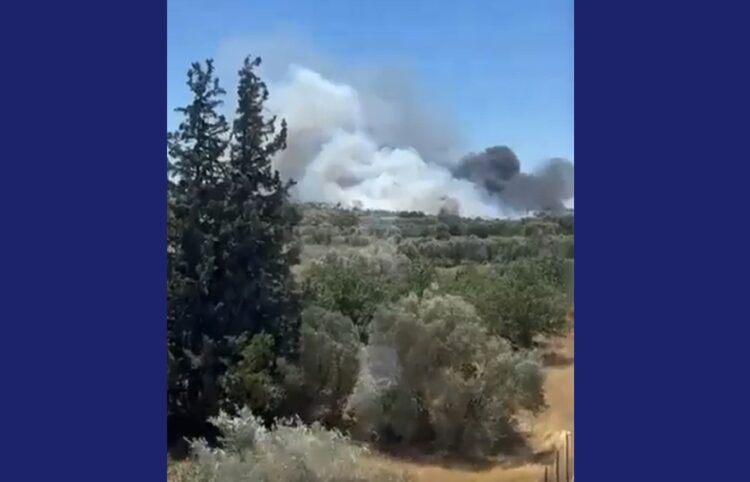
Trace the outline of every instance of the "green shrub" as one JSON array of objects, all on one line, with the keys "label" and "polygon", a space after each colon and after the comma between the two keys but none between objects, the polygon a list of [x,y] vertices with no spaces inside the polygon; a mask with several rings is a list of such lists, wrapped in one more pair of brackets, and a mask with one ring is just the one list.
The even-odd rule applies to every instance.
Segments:
[{"label": "green shrub", "polygon": [[295,366],[284,362],[283,369],[286,375],[286,390],[290,398],[288,412],[301,414],[306,421],[320,421],[330,426],[339,424],[347,398],[355,383],[359,365],[359,352],[361,347],[358,330],[350,319],[339,313],[314,306],[303,310],[302,317],[299,360]]},{"label": "green shrub", "polygon": [[249,409],[242,409],[235,418],[223,413],[211,420],[222,432],[222,448],[212,448],[203,440],[194,441],[191,446],[192,456],[191,470],[183,472],[181,482],[405,482],[411,479],[405,474],[388,471],[367,461],[368,451],[351,443],[348,438],[337,431],[328,431],[318,424],[307,426],[295,421],[281,421],[268,430]]},{"label": "green shrub", "polygon": [[406,271],[405,288],[401,294],[407,294],[414,293],[420,298],[424,293],[432,284],[436,279],[437,273],[434,263],[430,260],[421,256],[416,256],[411,259],[407,266]]},{"label": "green shrub", "polygon": [[490,229],[488,225],[481,221],[476,222],[472,222],[467,225],[466,230],[467,234],[476,236],[481,239],[486,239],[490,234]]},{"label": "green shrub", "polygon": [[524,227],[524,234],[527,236],[541,235],[545,235],[549,236],[558,234],[559,229],[559,225],[556,223],[544,221],[529,221]]},{"label": "green shrub", "polygon": [[360,235],[355,233],[345,237],[345,244],[356,247],[363,247],[369,245],[371,241],[367,236]]},{"label": "green shrub", "polygon": [[220,381],[227,395],[224,404],[230,407],[247,406],[255,412],[269,418],[278,409],[284,397],[284,393],[278,382],[275,370],[276,357],[273,337],[267,334],[259,334],[252,337],[242,348],[239,361],[231,365]]},{"label": "green shrub", "polygon": [[441,223],[436,226],[435,235],[436,239],[441,240],[445,240],[450,239],[451,235],[450,229],[448,225],[444,223]]},{"label": "green shrub", "polygon": [[574,233],[574,219],[573,215],[566,215],[558,218],[558,223],[560,227],[560,232],[563,234],[572,236]]},{"label": "green shrub", "polygon": [[333,237],[335,233],[333,227],[329,225],[323,224],[313,229],[311,234],[313,243],[314,244],[330,245],[332,241]]},{"label": "green shrub", "polygon": [[360,215],[356,212],[352,210],[338,209],[331,212],[330,221],[333,225],[341,230],[347,228],[352,228],[360,225]]},{"label": "green shrub", "polygon": [[419,211],[400,211],[399,213],[398,211],[398,216],[402,218],[421,218],[426,216],[423,212]]},{"label": "green shrub", "polygon": [[377,307],[384,302],[389,300],[395,295],[397,287],[392,281],[397,268],[360,254],[345,255],[330,253],[314,263],[304,273],[303,286],[304,298],[308,304],[314,304],[333,311],[337,311],[350,318],[365,335],[365,329]]},{"label": "green shrub", "polygon": [[549,334],[560,334],[565,326],[565,316],[571,302],[565,291],[568,274],[566,264],[560,260],[544,258],[536,259],[525,258],[487,269],[480,269],[476,267],[466,267],[441,280],[441,288],[446,292],[461,296],[474,305],[482,318],[495,333],[509,340],[517,346],[526,348],[534,346],[536,335]]},{"label": "green shrub", "polygon": [[459,297],[426,295],[422,300],[411,296],[378,311],[370,326],[370,340],[358,381],[347,406],[353,420],[353,432],[356,436],[381,442],[428,446],[472,456],[483,456],[519,441],[515,415],[521,408],[537,412],[545,406],[543,395],[543,377],[538,363],[525,354],[513,351],[507,342],[490,334],[472,306]]}]

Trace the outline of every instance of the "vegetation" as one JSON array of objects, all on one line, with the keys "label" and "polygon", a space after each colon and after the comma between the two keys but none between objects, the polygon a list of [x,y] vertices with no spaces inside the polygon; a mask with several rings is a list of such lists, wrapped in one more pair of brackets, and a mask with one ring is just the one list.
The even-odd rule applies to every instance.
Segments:
[{"label": "vegetation", "polygon": [[293,206],[288,199],[291,183],[282,181],[272,165],[274,155],[286,147],[285,121],[265,117],[266,86],[254,73],[261,60],[247,59],[239,72],[238,102],[232,125],[219,113],[224,93],[214,75],[213,63],[193,64],[187,75],[192,102],[180,110],[185,120],[168,137],[170,180],[168,202],[168,327],[167,346],[169,437],[171,446],[186,437],[192,440],[190,464],[172,466],[171,481],[404,481],[401,475],[379,471],[361,462],[366,445],[446,452],[469,457],[493,457],[524,442],[519,416],[545,408],[542,371],[535,349],[542,338],[563,333],[572,303],[573,215],[541,215],[519,220],[466,219],[444,209],[438,216],[417,212],[392,213],[310,203]]},{"label": "vegetation", "polygon": [[220,381],[229,366],[247,359],[244,343],[249,341],[251,351],[269,343],[265,338],[262,343],[253,336],[264,333],[271,337],[273,349],[284,355],[295,356],[299,327],[298,301],[295,296],[290,267],[296,255],[288,246],[296,219],[287,201],[289,187],[271,167],[271,156],[285,147],[286,127],[283,121],[277,134],[274,119],[263,119],[261,108],[269,93],[253,71],[260,61],[247,59],[239,73],[238,102],[235,121],[230,129],[225,118],[217,112],[224,92],[214,74],[213,63],[194,64],[188,73],[188,85],[193,95],[192,104],[177,110],[185,116],[176,132],[170,133],[168,140],[171,180],[168,191],[169,220],[168,259],[168,346],[170,389],[167,398],[173,438],[206,430],[205,420],[216,414],[226,396]]},{"label": "vegetation", "polygon": [[348,317],[364,332],[378,306],[393,299],[398,293],[395,279],[398,275],[396,263],[356,254],[346,256],[332,252],[313,264],[306,272],[304,284],[305,298],[308,303],[313,304],[337,311]]},{"label": "vegetation", "polygon": [[237,416],[232,417],[224,412],[211,420],[221,431],[222,449],[212,447],[204,440],[193,441],[191,448],[193,463],[174,473],[174,482],[234,482],[238,481],[259,482],[406,482],[410,479],[406,475],[385,470],[362,462],[368,451],[353,444],[338,431],[327,430],[318,424],[307,426],[297,421],[289,420],[280,421],[271,428],[266,428],[261,419],[257,418],[248,410],[241,410]]},{"label": "vegetation", "polygon": [[359,353],[361,346],[358,329],[349,318],[337,312],[313,306],[303,311],[303,320],[299,364],[298,368],[287,367],[288,373],[294,376],[291,380],[287,377],[287,383],[298,408],[297,413],[309,422],[320,421],[329,426],[340,426],[347,398],[353,389],[359,370]]},{"label": "vegetation", "polygon": [[[372,321],[370,341],[371,356],[387,357],[385,361],[370,358],[368,370],[364,369],[350,400],[349,408],[355,421],[355,432],[361,437],[374,439],[382,443],[396,442],[409,445],[431,445],[435,448],[470,455],[485,455],[517,441],[514,415],[521,408],[536,411],[544,407],[540,366],[526,354],[513,351],[508,343],[497,337],[488,336],[487,328],[470,304],[453,295],[435,296],[430,295],[420,300],[415,296],[408,297],[395,304],[380,309]],[[377,364],[390,363],[393,369],[387,372],[374,373]]]},{"label": "vegetation", "polygon": [[472,266],[460,269],[452,276],[445,278],[444,289],[448,292],[459,295],[474,305],[489,328],[498,335],[508,340],[518,347],[531,348],[537,335],[559,335],[565,326],[567,309],[570,303],[564,291],[564,268],[558,260],[523,258],[506,264],[483,269]]}]

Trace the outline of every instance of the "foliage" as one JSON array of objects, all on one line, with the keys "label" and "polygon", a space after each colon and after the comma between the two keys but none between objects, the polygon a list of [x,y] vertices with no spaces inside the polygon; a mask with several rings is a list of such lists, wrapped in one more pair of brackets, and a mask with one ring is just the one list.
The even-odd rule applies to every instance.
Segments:
[{"label": "foliage", "polygon": [[570,301],[565,292],[565,268],[562,261],[545,258],[535,259],[523,258],[504,265],[500,265],[489,268],[465,267],[454,274],[441,280],[441,288],[447,292],[459,295],[474,305],[482,318],[495,333],[509,340],[517,347],[528,348],[534,346],[535,336],[543,334],[560,334],[565,325],[565,317]]},{"label": "foliage", "polygon": [[574,219],[573,215],[569,214],[569,215],[562,216],[558,219],[558,223],[560,226],[561,233],[572,236],[574,233]]},{"label": "foliage", "polygon": [[450,229],[448,225],[444,223],[439,223],[436,228],[435,235],[436,239],[441,240],[446,240],[450,238],[451,234]]},{"label": "foliage", "polygon": [[247,59],[239,74],[238,105],[231,131],[225,118],[217,112],[224,92],[215,76],[212,62],[193,65],[188,73],[188,85],[193,96],[190,105],[176,110],[185,116],[176,131],[168,135],[170,182],[168,192],[168,334],[170,387],[168,401],[169,415],[200,424],[217,411],[224,396],[219,382],[228,367],[238,360],[245,360],[243,340],[261,332],[273,337],[275,351],[294,356],[298,336],[299,312],[289,265],[296,261],[297,254],[292,247],[292,228],[299,218],[288,202],[289,183],[283,183],[271,166],[271,158],[285,147],[286,127],[283,121],[277,133],[275,120],[262,117],[263,104],[268,96],[266,88],[253,71],[261,61]]},{"label": "foliage", "polygon": [[317,244],[330,245],[332,241],[334,233],[333,228],[329,225],[321,225],[311,230],[312,243]]},{"label": "foliage", "polygon": [[191,105],[177,110],[186,117],[168,138],[170,162],[168,166],[172,179],[169,185],[168,266],[168,290],[169,302],[168,323],[171,388],[168,395],[170,414],[181,413],[196,419],[203,419],[218,407],[218,394],[214,374],[217,370],[218,360],[210,325],[206,322],[204,314],[208,305],[217,303],[222,294],[213,290],[216,259],[222,255],[215,242],[220,230],[216,221],[224,216],[222,201],[226,194],[221,157],[229,144],[226,138],[229,128],[225,118],[217,113],[224,92],[213,75],[213,64],[207,61],[206,67],[195,63],[188,73],[188,85],[194,97]]},{"label": "foliage", "polygon": [[277,153],[286,148],[287,125],[282,119],[278,133],[275,118],[265,119],[262,112],[268,96],[266,85],[255,75],[255,68],[260,65],[260,59],[251,60],[247,58],[239,73],[238,104],[232,132],[234,141],[231,147],[230,165],[231,180],[228,201],[229,210],[226,225],[230,255],[221,274],[227,279],[224,288],[224,305],[232,308],[231,321],[242,332],[266,332],[274,337],[275,345],[282,353],[289,354],[295,351],[299,327],[299,308],[289,267],[298,260],[298,254],[292,249],[293,227],[299,220],[299,214],[289,205],[288,198],[292,182],[282,182],[278,171],[272,169],[271,160]]},{"label": "foliage", "polygon": [[341,209],[337,209],[332,212],[331,218],[331,223],[335,226],[340,229],[355,227],[360,224],[360,218],[357,212],[351,210]]},{"label": "foliage", "polygon": [[430,260],[424,257],[417,255],[411,259],[407,266],[406,281],[405,279],[406,286],[402,294],[415,293],[418,297],[422,297],[424,293],[433,283],[436,279],[437,273],[434,263]]},{"label": "foliage", "polygon": [[303,290],[307,304],[314,304],[332,311],[337,311],[349,318],[365,333],[365,329],[378,306],[394,297],[396,285],[391,281],[396,271],[395,267],[360,254],[344,255],[330,253],[309,267],[304,276]]},{"label": "foliage", "polygon": [[481,239],[485,239],[489,237],[490,233],[490,227],[486,223],[480,222],[476,222],[474,223],[469,223],[466,229],[468,235],[472,235],[477,237]]},{"label": "foliage", "polygon": [[368,230],[369,234],[379,239],[386,239],[390,238],[396,240],[400,238],[402,233],[400,229],[394,223],[380,222],[376,221],[368,226]]},{"label": "foliage", "polygon": [[424,213],[420,211],[400,211],[399,213],[398,211],[398,216],[402,218],[418,218],[425,217]]},{"label": "foliage", "polygon": [[278,377],[275,371],[276,353],[274,339],[269,334],[261,333],[252,337],[242,350],[238,361],[229,367],[222,380],[226,395],[226,402],[231,406],[247,406],[252,410],[268,419],[277,411],[284,397],[284,393],[278,382]]},{"label": "foliage", "polygon": [[354,385],[358,371],[358,356],[361,345],[357,328],[349,318],[339,313],[313,306],[303,310],[299,360],[297,366],[285,365],[287,390],[293,400],[294,412],[309,421],[320,421],[330,427],[340,423],[346,400]]},{"label": "foliage", "polygon": [[307,305],[316,305],[342,314],[351,319],[361,332],[363,340],[366,339],[367,327],[377,308],[385,303],[394,301],[407,294],[414,293],[421,297],[427,288],[435,281],[437,276],[434,262],[418,253],[413,253],[411,258],[397,252],[378,252],[374,250],[370,252],[330,252],[310,265],[303,275],[303,287],[304,299]]},{"label": "foliage", "polygon": [[367,462],[368,451],[353,444],[341,432],[325,430],[318,424],[307,426],[295,421],[282,421],[270,429],[265,428],[261,421],[247,409],[242,409],[235,418],[223,413],[212,420],[222,434],[222,448],[212,448],[203,439],[192,442],[192,469],[184,472],[182,482],[405,482],[410,479],[404,474],[387,471]]},{"label": "foliage", "polygon": [[515,414],[522,409],[537,411],[544,407],[542,384],[543,380],[539,365],[525,354],[514,352],[506,342],[489,334],[472,306],[456,296],[426,296],[421,300],[412,295],[391,306],[378,311],[370,327],[370,358],[365,360],[360,377],[349,401],[348,409],[354,421],[354,433],[360,437],[371,438],[387,443],[431,444],[436,448],[472,455],[481,455],[517,440]]},{"label": "foliage", "polygon": [[369,237],[356,232],[349,235],[344,238],[345,244],[352,246],[358,247],[362,247],[366,246],[370,244],[370,239]]},{"label": "foliage", "polygon": [[551,222],[539,221],[534,221],[524,224],[524,234],[527,236],[552,235],[556,234],[559,228],[557,224]]},{"label": "foliage", "polygon": [[573,252],[571,237],[551,236],[519,237],[496,237],[483,239],[472,235],[441,240],[428,238],[412,239],[405,240],[399,244],[399,251],[411,258],[421,256],[432,260],[437,264],[448,267],[457,266],[465,262],[484,263],[502,263],[524,258],[538,257],[544,255],[562,256],[572,258]]}]

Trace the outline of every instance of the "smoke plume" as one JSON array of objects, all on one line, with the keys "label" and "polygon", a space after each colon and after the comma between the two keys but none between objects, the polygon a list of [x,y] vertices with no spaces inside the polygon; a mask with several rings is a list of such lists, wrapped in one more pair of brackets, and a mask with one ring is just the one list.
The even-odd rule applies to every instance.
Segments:
[{"label": "smoke plume", "polygon": [[548,161],[534,173],[529,174],[520,172],[520,163],[514,152],[506,146],[493,146],[478,154],[471,154],[463,158],[453,173],[458,177],[469,180],[481,186],[502,204],[514,210],[520,211],[561,210],[574,195],[574,173],[573,164],[569,161],[557,158]]},{"label": "smoke plume", "polygon": [[[496,217],[515,217],[528,211],[572,203],[572,163],[560,160],[551,162],[535,173],[522,173],[518,159],[508,147],[492,147],[479,154],[463,156],[463,137],[454,117],[421,100],[407,71],[400,69],[379,69],[338,66],[309,47],[310,43],[291,32],[268,39],[230,39],[219,51],[219,65],[226,79],[248,52],[263,52],[265,56],[259,74],[268,84],[270,95],[267,105],[268,112],[288,122],[288,147],[273,161],[282,176],[296,180],[294,195],[301,201],[321,201],[373,209],[423,211],[434,215],[443,209],[465,216]],[[228,105],[233,105],[233,89],[230,85]]]},{"label": "smoke plume", "polygon": [[[439,145],[443,140],[424,131],[420,132],[405,126],[402,107],[372,91],[363,94],[348,84],[332,82],[312,70],[294,66],[282,81],[270,85],[269,111],[287,120],[289,126],[288,147],[274,162],[281,175],[297,180],[296,193],[302,201],[340,202],[350,206],[356,203],[370,209],[401,210],[418,210],[436,214],[449,196],[459,202],[461,214],[486,217],[502,217],[512,214],[500,204],[493,201],[486,191],[470,180],[456,178],[450,168],[438,161],[450,150]],[[421,146],[421,151],[409,143],[409,131],[423,134],[415,137]],[[413,111],[405,117],[419,118]],[[423,152],[431,153],[433,159],[425,158]]]},{"label": "smoke plume", "polygon": [[520,162],[514,152],[506,146],[495,146],[486,149],[483,153],[471,154],[465,157],[455,171],[456,176],[467,179],[482,185],[488,192],[497,193],[502,191],[505,184],[520,173]]}]

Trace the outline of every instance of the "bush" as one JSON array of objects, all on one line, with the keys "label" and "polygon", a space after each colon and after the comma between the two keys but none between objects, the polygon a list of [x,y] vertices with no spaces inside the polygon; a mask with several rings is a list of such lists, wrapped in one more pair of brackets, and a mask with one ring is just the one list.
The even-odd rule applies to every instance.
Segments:
[{"label": "bush", "polygon": [[294,400],[292,412],[300,414],[308,421],[320,421],[330,426],[340,423],[346,400],[352,389],[357,378],[360,346],[359,335],[356,327],[350,319],[341,314],[314,306],[303,310],[302,319],[299,360],[297,366],[285,364],[286,381],[287,391]]},{"label": "bush", "polygon": [[450,228],[447,224],[441,223],[436,226],[435,235],[436,239],[441,240],[445,240],[450,239],[451,235]]},{"label": "bush", "polygon": [[453,275],[442,280],[441,286],[446,292],[461,296],[474,305],[482,318],[495,333],[509,340],[518,347],[528,348],[534,345],[536,336],[542,334],[560,334],[565,326],[565,316],[571,301],[566,294],[566,280],[569,275],[565,263],[560,260],[544,258],[536,259],[527,258],[514,261],[505,265],[496,266],[490,269],[479,269],[475,267],[463,268]]},{"label": "bush", "polygon": [[231,365],[222,378],[222,385],[226,393],[225,405],[231,408],[247,406],[255,412],[268,418],[278,409],[284,397],[283,389],[279,386],[275,368],[276,357],[273,337],[267,334],[259,334],[252,337],[245,345],[240,354],[240,360],[236,363]]},{"label": "bush", "polygon": [[548,257],[552,256],[571,257],[573,253],[572,238],[558,236],[510,237],[480,238],[472,235],[463,237],[455,237],[441,240],[428,238],[418,239],[409,239],[400,243],[398,247],[399,251],[410,258],[421,256],[428,258],[443,266],[456,266],[466,261],[478,263],[494,262],[505,263],[525,258]]},{"label": "bush", "polygon": [[313,229],[311,233],[311,239],[314,245],[315,244],[330,245],[332,241],[334,234],[334,230],[332,226],[323,224],[325,225],[318,226]]},{"label": "bush", "polygon": [[370,235],[376,238],[380,239],[397,238],[401,236],[401,229],[393,223],[385,222],[376,222],[368,226],[368,231]]},{"label": "bush", "polygon": [[491,261],[496,254],[499,241],[493,240],[484,240],[470,235],[470,237],[454,238],[446,240],[423,239],[417,240],[408,240],[399,245],[399,250],[409,258],[422,257],[432,260],[441,266],[457,266],[463,261],[469,261],[481,263]]},{"label": "bush", "polygon": [[544,407],[542,376],[539,364],[524,354],[512,350],[507,342],[490,335],[471,305],[456,296],[435,296],[427,294],[422,300],[411,296],[378,311],[371,324],[370,345],[364,357],[359,378],[347,406],[353,420],[353,433],[360,437],[387,443],[399,442],[405,444],[427,446],[473,456],[482,456],[518,441],[515,416],[520,409],[538,411]]},{"label": "bush", "polygon": [[351,228],[359,226],[360,222],[360,217],[358,213],[352,210],[336,209],[331,214],[331,223],[335,226],[341,230],[347,228]]},{"label": "bush", "polygon": [[437,274],[435,266],[429,259],[421,256],[416,256],[409,261],[406,272],[405,287],[403,294],[415,293],[420,298],[424,293],[432,284],[436,280]]},{"label": "bush", "polygon": [[366,458],[368,453],[365,449],[354,445],[338,431],[327,431],[317,424],[308,426],[292,421],[283,421],[268,429],[247,409],[243,409],[236,418],[223,413],[211,420],[222,433],[222,448],[212,448],[203,440],[194,441],[191,446],[192,454],[192,470],[184,471],[181,482],[400,482],[409,480],[408,475],[387,471],[367,462]]},{"label": "bush", "polygon": [[564,238],[562,242],[560,247],[561,255],[566,258],[574,259],[575,255],[574,244],[574,240],[572,236]]},{"label": "bush", "polygon": [[557,234],[559,230],[559,226],[555,223],[543,221],[529,221],[524,227],[524,233],[526,236],[545,235],[553,235]]},{"label": "bush", "polygon": [[345,244],[356,247],[362,247],[366,246],[370,244],[370,239],[366,236],[361,235],[357,233],[355,233],[345,237],[344,240]]},{"label": "bush", "polygon": [[496,220],[488,223],[489,234],[493,236],[518,236],[523,234],[523,226],[520,221],[508,220]]},{"label": "bush", "polygon": [[558,223],[560,227],[561,234],[571,235],[571,237],[574,233],[574,219],[573,215],[565,215],[558,218]]},{"label": "bush", "polygon": [[395,266],[391,266],[382,259],[374,259],[361,254],[342,255],[334,253],[330,253],[323,258],[313,263],[304,274],[303,287],[305,300],[310,304],[314,304],[333,311],[338,311],[352,320],[360,329],[363,335],[367,333],[365,329],[377,307],[394,296],[397,291],[397,285],[393,279],[396,274]]},{"label": "bush", "polygon": [[424,212],[418,211],[401,211],[397,213],[400,218],[422,218],[426,216]]},{"label": "bush", "polygon": [[480,222],[472,222],[467,225],[466,230],[467,234],[476,236],[481,239],[486,239],[490,234],[490,228],[484,222],[478,221]]}]

